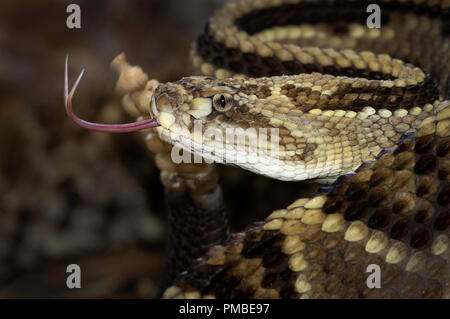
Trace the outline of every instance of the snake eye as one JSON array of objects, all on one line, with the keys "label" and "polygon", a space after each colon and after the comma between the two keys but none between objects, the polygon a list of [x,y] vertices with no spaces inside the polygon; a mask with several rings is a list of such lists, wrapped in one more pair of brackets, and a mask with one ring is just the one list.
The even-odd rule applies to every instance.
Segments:
[{"label": "snake eye", "polygon": [[233,105],[233,97],[229,94],[224,93],[222,94],[218,94],[214,95],[213,100],[213,106],[217,111],[221,112],[225,112],[229,110]]},{"label": "snake eye", "polygon": [[219,104],[220,102],[221,107],[225,108],[226,104],[226,101],[224,95],[221,95],[219,99]]}]

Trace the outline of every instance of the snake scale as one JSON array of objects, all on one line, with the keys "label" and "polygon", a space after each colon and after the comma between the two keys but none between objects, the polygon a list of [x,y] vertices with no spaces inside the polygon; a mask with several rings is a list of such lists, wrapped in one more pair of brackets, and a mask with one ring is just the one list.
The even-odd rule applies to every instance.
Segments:
[{"label": "snake scale", "polygon": [[[287,207],[273,212],[262,222],[257,222],[210,249],[188,269],[182,272],[164,294],[164,298],[449,298],[450,152],[450,0],[378,1],[381,12],[381,28],[370,29],[366,25],[368,1],[256,0],[232,1],[212,16],[190,52],[193,71],[200,74],[157,86],[141,116],[154,119],[131,124],[131,129],[154,127],[162,140],[217,162],[236,165],[260,174],[283,180],[316,179],[334,183],[319,189],[311,198],[300,198]],[[271,152],[255,155],[251,134],[261,129],[267,129],[270,137],[264,145]],[[372,289],[367,286],[367,266],[377,264],[381,270],[381,288]],[[240,129],[250,132],[246,139],[240,140],[225,134],[226,129]],[[200,124],[200,139],[193,131]]]}]

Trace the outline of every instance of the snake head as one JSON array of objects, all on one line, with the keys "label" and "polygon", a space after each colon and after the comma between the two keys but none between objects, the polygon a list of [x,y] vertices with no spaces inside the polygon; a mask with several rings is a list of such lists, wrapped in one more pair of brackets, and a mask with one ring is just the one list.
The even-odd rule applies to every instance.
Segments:
[{"label": "snake head", "polygon": [[[156,129],[161,139],[175,146],[172,150],[172,160],[177,163],[190,157],[179,156],[177,149],[182,149],[194,154],[203,158],[207,163],[214,162],[232,164],[269,176],[279,177],[279,172],[282,168],[277,158],[278,142],[278,128],[273,128],[264,115],[252,113],[252,107],[256,108],[258,103],[251,103],[249,99],[257,99],[249,96],[247,90],[254,89],[243,79],[233,79],[221,80],[208,77],[188,77],[172,83],[160,84],[154,93],[151,105],[151,113],[160,125]],[[260,98],[259,103],[270,102]],[[270,172],[266,167],[274,167]]]},{"label": "snake head", "polygon": [[[227,114],[229,116],[234,113],[239,105],[235,102],[234,94],[237,90],[234,82],[224,82],[213,78],[200,76],[193,76],[184,78],[176,82],[169,82],[158,86],[152,99],[151,110],[152,116],[157,119],[160,126],[158,130],[162,138],[171,142],[179,135],[189,138],[192,132],[195,121],[205,125],[210,124],[217,120],[219,116]],[[164,134],[172,133],[172,138],[164,138]]]}]

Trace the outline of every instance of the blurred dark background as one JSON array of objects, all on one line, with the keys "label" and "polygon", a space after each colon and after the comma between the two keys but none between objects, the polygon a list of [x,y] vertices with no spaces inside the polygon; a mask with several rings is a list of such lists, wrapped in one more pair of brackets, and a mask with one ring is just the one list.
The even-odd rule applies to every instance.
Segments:
[{"label": "blurred dark background", "polygon": [[[105,123],[117,123],[134,121],[122,109],[119,96],[113,92],[117,75],[109,66],[116,54],[125,52],[130,63],[141,66],[149,76],[162,82],[178,79],[186,75],[189,47],[213,11],[223,5],[226,0],[135,0],[93,1],[21,0],[0,2],[0,298],[58,297],[67,298],[96,298],[101,297],[124,298],[151,298],[155,296],[162,269],[166,228],[163,191],[158,172],[140,134],[111,135],[84,131],[66,118],[63,103],[64,61],[66,54],[70,53],[69,80],[71,84],[82,68],[87,69],[74,101],[77,115],[88,120]],[[273,210],[289,203],[297,197],[310,191],[311,185],[303,183],[284,183],[256,176],[238,169],[221,167],[221,179],[233,231],[240,230],[252,221],[262,219]],[[66,288],[66,266],[73,263],[81,266],[82,289]],[[66,24],[66,8],[71,2],[81,6],[81,29],[67,29]]]}]

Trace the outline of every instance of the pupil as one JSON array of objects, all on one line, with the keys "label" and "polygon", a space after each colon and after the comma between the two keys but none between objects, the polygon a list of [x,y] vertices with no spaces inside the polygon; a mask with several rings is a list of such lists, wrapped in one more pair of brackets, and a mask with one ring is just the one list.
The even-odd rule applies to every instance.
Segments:
[{"label": "pupil", "polygon": [[226,101],[224,95],[221,95],[219,100],[220,104],[223,108],[226,106]]}]

